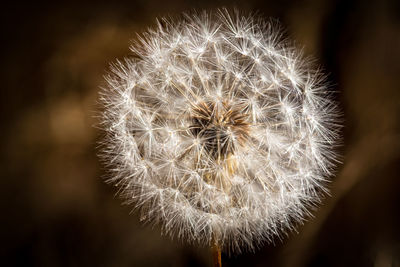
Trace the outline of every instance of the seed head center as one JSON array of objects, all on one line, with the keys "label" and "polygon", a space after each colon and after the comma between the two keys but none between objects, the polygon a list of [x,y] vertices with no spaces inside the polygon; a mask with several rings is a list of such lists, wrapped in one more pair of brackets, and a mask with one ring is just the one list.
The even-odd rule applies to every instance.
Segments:
[{"label": "seed head center", "polygon": [[233,155],[238,147],[244,145],[248,137],[249,131],[248,115],[244,113],[242,108],[238,107],[227,102],[210,102],[201,102],[192,108],[191,115],[192,124],[191,128],[191,132],[195,137],[200,139],[205,150],[211,156],[218,159],[226,159],[231,155]]}]

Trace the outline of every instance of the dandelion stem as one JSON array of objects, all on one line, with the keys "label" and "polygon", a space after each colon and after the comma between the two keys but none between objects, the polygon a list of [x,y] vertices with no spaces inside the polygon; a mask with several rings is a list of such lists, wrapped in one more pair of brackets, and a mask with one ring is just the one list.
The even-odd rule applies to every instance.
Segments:
[{"label": "dandelion stem", "polygon": [[220,247],[216,244],[214,244],[211,249],[212,249],[213,262],[213,266],[216,267],[222,267],[221,255],[221,251]]}]

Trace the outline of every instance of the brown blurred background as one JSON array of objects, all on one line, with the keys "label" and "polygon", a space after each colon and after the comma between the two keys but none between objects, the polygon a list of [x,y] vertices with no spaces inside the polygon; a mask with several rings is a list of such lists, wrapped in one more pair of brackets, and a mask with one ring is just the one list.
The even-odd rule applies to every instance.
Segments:
[{"label": "brown blurred background", "polygon": [[109,62],[129,54],[129,41],[154,23],[157,16],[173,15],[193,9],[210,9],[225,6],[229,8],[235,6],[242,11],[260,11],[261,16],[278,18],[291,37],[304,47],[306,54],[316,57],[329,75],[329,80],[338,92],[336,96],[342,107],[345,120],[343,153],[343,162],[331,184],[331,197],[327,197],[311,219],[281,241],[262,247],[254,253],[246,253],[230,257],[223,255],[223,266],[400,266],[400,84],[400,1],[348,1],[342,0],[260,1],[180,0],[170,1],[138,1],[83,3],[66,1],[58,3],[26,3],[2,4],[1,13],[1,102],[0,111],[2,144],[1,148],[0,211],[0,266],[211,266],[211,256],[207,248],[200,248],[160,235],[159,228],[141,225],[137,213],[131,213],[131,207],[122,206],[113,187],[104,183],[101,178],[104,172],[96,156],[96,142],[101,134],[92,126],[96,124],[97,94]]}]

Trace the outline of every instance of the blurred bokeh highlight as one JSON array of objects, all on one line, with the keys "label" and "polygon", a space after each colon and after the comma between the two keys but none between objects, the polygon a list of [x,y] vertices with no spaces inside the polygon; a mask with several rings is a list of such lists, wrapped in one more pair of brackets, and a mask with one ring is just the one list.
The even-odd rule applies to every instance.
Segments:
[{"label": "blurred bokeh highlight", "polygon": [[344,113],[343,145],[340,149],[344,159],[330,185],[331,196],[327,196],[312,218],[274,244],[266,244],[257,251],[236,255],[223,255],[223,266],[400,266],[400,19],[400,1],[372,1],[318,0],[282,1],[211,1],[179,0],[169,1],[134,1],[81,3],[68,1],[50,4],[30,3],[17,3],[2,7],[0,19],[2,37],[1,94],[0,117],[2,121],[0,135],[2,142],[0,192],[1,245],[0,252],[1,266],[212,266],[209,248],[193,246],[161,235],[157,226],[143,225],[131,207],[122,205],[113,186],[105,184],[102,178],[105,172],[97,157],[97,142],[102,134],[95,127],[100,106],[97,100],[99,88],[105,84],[103,77],[110,63],[129,54],[129,43],[148,27],[154,26],[156,17],[175,16],[185,11],[235,7],[242,11],[258,11],[259,15],[276,18],[307,55],[315,57],[324,69]]}]

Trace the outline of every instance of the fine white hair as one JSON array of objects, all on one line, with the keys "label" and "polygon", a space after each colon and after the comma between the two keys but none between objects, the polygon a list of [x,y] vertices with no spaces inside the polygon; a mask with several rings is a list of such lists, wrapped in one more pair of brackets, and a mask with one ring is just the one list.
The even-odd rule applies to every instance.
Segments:
[{"label": "fine white hair", "polygon": [[102,142],[102,158],[111,171],[108,181],[116,185],[127,202],[139,210],[142,220],[160,225],[165,233],[193,242],[204,244],[216,244],[227,250],[238,252],[242,249],[252,249],[260,243],[272,241],[274,236],[281,236],[309,215],[309,210],[317,204],[325,191],[326,180],[331,176],[337,161],[335,150],[339,137],[338,109],[331,97],[323,74],[308,61],[296,47],[281,39],[282,34],[272,23],[253,16],[243,16],[238,12],[219,11],[185,15],[179,20],[161,19],[155,28],[147,30],[131,48],[135,56],[114,63],[107,78],[108,86],[103,89],[100,97],[104,107],[101,126],[106,135]]}]

